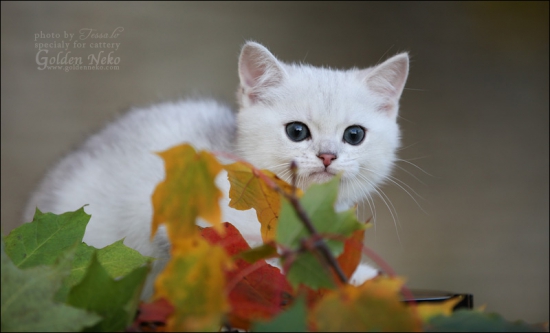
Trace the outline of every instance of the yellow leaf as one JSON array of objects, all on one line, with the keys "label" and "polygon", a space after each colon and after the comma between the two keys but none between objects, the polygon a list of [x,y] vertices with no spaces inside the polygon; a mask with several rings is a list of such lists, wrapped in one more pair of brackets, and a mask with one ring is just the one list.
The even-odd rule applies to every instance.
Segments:
[{"label": "yellow leaf", "polygon": [[454,308],[465,296],[458,295],[449,299],[445,301],[439,302],[421,303],[416,305],[418,313],[422,320],[426,322],[431,318],[438,315],[443,315],[448,316],[452,314]]},{"label": "yellow leaf", "polygon": [[421,331],[421,321],[416,317],[413,309],[402,302],[399,292],[404,282],[399,278],[377,277],[367,281],[360,286],[344,285],[337,290],[329,293],[313,308],[310,318],[317,331]]},{"label": "yellow leaf", "polygon": [[[261,178],[260,173],[268,180],[283,190],[291,192],[292,186],[279,178],[271,172],[266,170],[258,171],[248,164],[241,162],[237,162],[223,167],[228,172],[228,176],[231,186],[229,196],[231,200],[228,206],[240,210],[245,210],[253,208],[256,210],[258,220],[261,224],[261,233],[264,243],[274,239],[276,233],[276,229],[281,203],[280,195]],[[301,192],[298,188],[297,195],[301,196]]]},{"label": "yellow leaf", "polygon": [[480,306],[475,309],[474,310],[474,311],[483,312],[486,310],[487,304],[484,304]]},{"label": "yellow leaf", "polygon": [[166,179],[158,185],[152,197],[154,212],[152,230],[152,237],[160,224],[165,223],[167,226],[168,234],[173,246],[178,246],[174,241],[178,239],[192,237],[198,233],[195,223],[197,217],[201,217],[212,224],[218,232],[224,232],[221,223],[221,213],[218,201],[222,194],[215,185],[214,178],[223,169],[217,160],[210,154],[204,151],[197,153],[192,146],[187,144],[174,147],[158,154],[165,160]]},{"label": "yellow leaf", "polygon": [[225,269],[231,268],[232,263],[230,258],[222,247],[210,244],[200,237],[183,243],[186,245],[172,251],[172,257],[166,268],[155,281],[155,299],[165,298],[174,306],[175,310],[169,318],[166,327],[168,331],[212,331],[219,330],[225,313],[229,312],[229,306],[225,289]]}]

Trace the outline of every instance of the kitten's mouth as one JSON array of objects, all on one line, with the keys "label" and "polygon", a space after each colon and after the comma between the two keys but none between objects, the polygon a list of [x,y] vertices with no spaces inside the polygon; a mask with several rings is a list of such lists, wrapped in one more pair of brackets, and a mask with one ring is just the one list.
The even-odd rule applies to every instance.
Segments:
[{"label": "kitten's mouth", "polygon": [[326,170],[324,170],[320,171],[314,172],[310,174],[310,178],[315,182],[319,182],[320,183],[329,181],[332,177],[336,176],[334,175],[336,174]]}]

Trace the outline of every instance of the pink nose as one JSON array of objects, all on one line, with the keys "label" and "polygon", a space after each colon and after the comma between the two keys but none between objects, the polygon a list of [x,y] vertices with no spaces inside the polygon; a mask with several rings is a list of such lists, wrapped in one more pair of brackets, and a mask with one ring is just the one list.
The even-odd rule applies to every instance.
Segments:
[{"label": "pink nose", "polygon": [[319,155],[318,154],[318,158],[322,159],[323,161],[324,166],[327,167],[331,164],[331,162],[337,158],[336,155],[327,153],[323,153]]}]

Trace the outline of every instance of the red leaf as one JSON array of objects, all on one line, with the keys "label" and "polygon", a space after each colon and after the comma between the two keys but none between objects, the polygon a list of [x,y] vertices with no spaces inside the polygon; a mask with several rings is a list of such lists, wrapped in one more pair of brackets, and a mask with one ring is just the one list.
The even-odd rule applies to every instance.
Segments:
[{"label": "red leaf", "polygon": [[174,307],[166,299],[158,299],[151,303],[141,303],[139,307],[139,314],[132,325],[126,331],[130,332],[151,331],[158,331],[166,326],[166,321],[171,313],[174,311]]},{"label": "red leaf", "polygon": [[[227,288],[229,295],[229,302],[232,308],[229,318],[232,326],[236,328],[249,329],[251,320],[264,319],[270,319],[282,310],[292,296],[292,288],[279,269],[268,264],[263,260],[259,260],[252,264],[238,258],[235,262],[237,268],[226,272]],[[201,232],[202,236],[212,244],[219,244],[233,257],[243,251],[251,249],[238,230],[231,224],[226,222],[222,224],[225,229],[225,234],[221,237],[213,228],[204,228]]]}]

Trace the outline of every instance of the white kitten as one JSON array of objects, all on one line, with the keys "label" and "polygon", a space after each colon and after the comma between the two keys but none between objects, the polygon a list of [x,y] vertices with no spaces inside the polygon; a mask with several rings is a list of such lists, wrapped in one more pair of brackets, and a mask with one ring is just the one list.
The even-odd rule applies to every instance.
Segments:
[{"label": "white kitten", "polygon": [[[86,204],[85,210],[92,216],[85,233],[84,242],[99,248],[125,237],[125,244],[146,255],[161,258],[156,264],[142,297],[151,296],[153,279],[168,259],[169,245],[164,227],[160,228],[153,242],[149,242],[152,212],[151,196],[156,186],[164,177],[163,161],[154,153],[185,142],[191,143],[196,149],[232,152],[261,168],[269,169],[289,181],[289,163],[294,160],[298,166],[298,185],[305,189],[312,183],[328,181],[334,174],[343,173],[337,209],[344,210],[365,198],[390,174],[399,142],[399,130],[396,121],[399,100],[408,74],[408,54],[400,54],[373,68],[342,71],[280,62],[262,45],[249,41],[242,49],[239,61],[240,87],[238,93],[240,108],[236,118],[229,108],[211,100],[191,100],[160,104],[145,108],[132,110],[91,137],[81,147],[64,158],[48,173],[30,199],[24,212],[24,221],[31,221],[36,207],[43,211],[58,213],[75,210]],[[224,171],[215,180],[224,195],[221,201],[223,220],[233,222],[252,247],[261,243],[260,228],[254,210],[238,211],[228,207],[229,182]],[[377,271],[362,264],[351,279],[355,284],[373,276]]]}]

